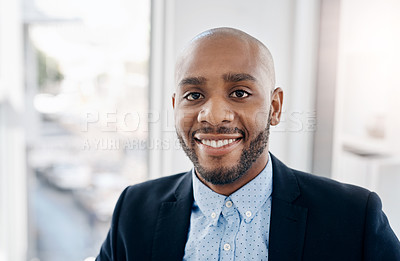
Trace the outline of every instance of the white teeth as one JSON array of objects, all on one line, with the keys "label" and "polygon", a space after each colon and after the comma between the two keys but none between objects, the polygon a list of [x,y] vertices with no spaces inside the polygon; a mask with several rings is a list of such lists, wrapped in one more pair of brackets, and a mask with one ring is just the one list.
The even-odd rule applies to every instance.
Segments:
[{"label": "white teeth", "polygon": [[223,140],[201,140],[201,142],[202,144],[216,148],[218,148],[229,144],[235,141],[237,139],[225,139]]}]

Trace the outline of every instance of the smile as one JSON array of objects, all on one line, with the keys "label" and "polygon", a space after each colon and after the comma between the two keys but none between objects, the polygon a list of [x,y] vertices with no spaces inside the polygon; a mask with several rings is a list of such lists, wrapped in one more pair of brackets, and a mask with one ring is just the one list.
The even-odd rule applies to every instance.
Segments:
[{"label": "smile", "polygon": [[213,156],[220,156],[225,155],[233,151],[242,143],[243,137],[240,133],[228,134],[223,134],[199,133],[194,135],[194,139],[196,143],[199,147],[202,152],[206,155]]},{"label": "smile", "polygon": [[219,148],[227,145],[232,143],[237,140],[235,139],[230,139],[216,140],[204,139],[200,141],[202,144],[215,148]]}]

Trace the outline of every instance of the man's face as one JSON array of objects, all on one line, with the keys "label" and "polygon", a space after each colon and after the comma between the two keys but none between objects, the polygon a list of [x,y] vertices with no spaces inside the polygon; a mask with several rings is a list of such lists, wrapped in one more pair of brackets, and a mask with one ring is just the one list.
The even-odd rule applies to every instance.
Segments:
[{"label": "man's face", "polygon": [[197,172],[203,179],[215,185],[229,184],[237,180],[250,171],[261,171],[265,166],[268,160],[267,149],[271,108],[271,96],[272,82],[268,70],[260,61],[258,48],[254,45],[244,41],[229,37],[216,39],[203,39],[196,42],[178,66],[176,75],[177,89],[173,99],[173,103],[175,111],[175,123],[178,137],[186,153],[194,164]]}]

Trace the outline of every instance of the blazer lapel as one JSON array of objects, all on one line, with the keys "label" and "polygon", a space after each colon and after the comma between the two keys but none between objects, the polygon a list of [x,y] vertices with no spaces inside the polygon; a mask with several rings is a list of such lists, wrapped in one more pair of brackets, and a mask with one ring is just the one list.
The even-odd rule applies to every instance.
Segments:
[{"label": "blazer lapel", "polygon": [[190,171],[184,175],[179,183],[175,192],[176,201],[168,202],[163,202],[159,210],[153,244],[152,260],[182,260],[184,253],[184,249],[186,242],[190,222],[191,208],[193,203],[192,180],[191,171]]},{"label": "blazer lapel", "polygon": [[[273,166],[273,188],[269,243],[269,261],[292,261],[301,260],[303,249],[306,226],[307,214],[307,208],[292,204],[300,196],[300,192],[296,178],[290,169],[271,154]],[[175,192],[176,201],[171,201],[163,202],[159,210],[153,244],[152,260],[182,260],[190,223],[191,208],[193,203],[193,196],[191,170],[184,175],[179,183]]]},{"label": "blazer lapel", "polygon": [[272,261],[292,261],[301,260],[303,251],[303,247],[306,227],[307,213],[307,208],[293,204],[293,201],[300,196],[300,192],[296,178],[290,169],[277,159],[271,154],[273,166],[273,187],[271,213],[269,244],[269,260]]}]

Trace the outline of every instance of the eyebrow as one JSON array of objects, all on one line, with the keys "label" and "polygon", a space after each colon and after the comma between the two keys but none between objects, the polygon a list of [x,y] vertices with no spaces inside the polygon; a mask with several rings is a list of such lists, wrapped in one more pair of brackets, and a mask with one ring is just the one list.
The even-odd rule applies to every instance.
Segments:
[{"label": "eyebrow", "polygon": [[[231,82],[250,81],[256,82],[256,78],[253,76],[249,74],[245,73],[227,73],[222,76],[225,82]],[[208,80],[204,77],[188,77],[183,79],[179,82],[179,86],[190,85],[204,85],[207,81]]]},{"label": "eyebrow", "polygon": [[229,74],[224,74],[223,77],[224,81],[229,82],[234,82],[247,81],[251,81],[256,82],[256,78],[253,76],[249,74],[245,73],[227,73]]},{"label": "eyebrow", "polygon": [[179,86],[190,85],[204,85],[207,81],[208,80],[204,77],[188,77],[183,79],[179,82]]}]

